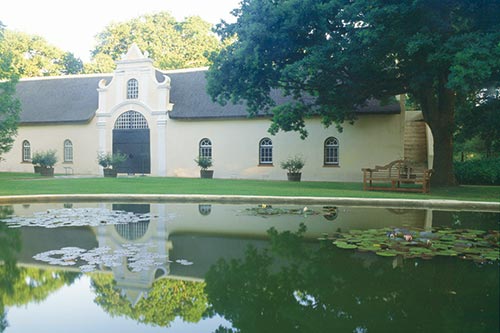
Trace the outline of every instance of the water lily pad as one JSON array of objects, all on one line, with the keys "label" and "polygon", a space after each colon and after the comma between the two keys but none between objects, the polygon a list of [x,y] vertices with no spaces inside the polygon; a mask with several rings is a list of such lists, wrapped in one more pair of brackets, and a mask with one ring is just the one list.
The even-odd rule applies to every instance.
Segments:
[{"label": "water lily pad", "polygon": [[451,250],[441,250],[443,251],[438,251],[434,254],[441,256],[456,256],[459,254],[455,251]]},{"label": "water lily pad", "polygon": [[411,254],[412,253],[427,254],[429,254],[433,252],[433,251],[429,249],[421,247],[414,247],[410,249]]},{"label": "water lily pad", "polygon": [[377,251],[376,254],[380,256],[389,257],[393,257],[397,256],[397,253],[392,251]]},{"label": "water lily pad", "polygon": [[413,230],[409,227],[407,228],[397,228],[393,229],[389,228],[362,230],[354,230],[344,233],[337,233],[332,239],[338,239],[334,243],[339,247],[347,249],[353,249],[357,248],[360,251],[370,251],[382,256],[391,256],[400,255],[404,258],[415,258],[430,259],[437,255],[451,257],[458,257],[464,259],[471,259],[480,262],[499,260],[498,252],[500,235],[497,231],[490,231],[486,232],[481,230],[465,229],[436,229],[432,231],[425,231]]},{"label": "water lily pad", "polygon": [[354,249],[358,248],[358,246],[354,244],[350,244],[345,242],[339,241],[334,241],[336,242],[332,242],[339,248],[344,249]]}]

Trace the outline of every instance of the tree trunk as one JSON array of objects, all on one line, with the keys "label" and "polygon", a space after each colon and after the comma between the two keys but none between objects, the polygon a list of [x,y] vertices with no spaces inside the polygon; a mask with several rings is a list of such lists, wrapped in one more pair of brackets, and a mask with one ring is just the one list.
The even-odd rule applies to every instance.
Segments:
[{"label": "tree trunk", "polygon": [[454,173],[453,162],[453,145],[452,141],[453,133],[442,126],[444,124],[434,124],[434,126],[430,125],[434,140],[434,154],[433,173],[431,179],[432,185],[445,186],[452,186],[457,185]]},{"label": "tree trunk", "polygon": [[428,87],[420,92],[421,105],[424,118],[431,130],[434,141],[434,154],[433,173],[431,179],[431,184],[439,186],[453,186],[457,185],[454,173],[453,162],[453,134],[455,127],[454,119],[455,109],[455,92],[445,87],[446,79],[439,81],[439,87],[436,91]]}]

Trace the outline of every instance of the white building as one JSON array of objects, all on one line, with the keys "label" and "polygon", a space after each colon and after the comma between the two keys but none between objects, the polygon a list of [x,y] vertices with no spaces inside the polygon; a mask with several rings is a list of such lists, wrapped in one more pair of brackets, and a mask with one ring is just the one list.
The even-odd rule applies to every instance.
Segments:
[{"label": "white building", "polygon": [[17,86],[17,94],[22,106],[21,121],[13,148],[0,163],[0,171],[33,172],[31,158],[34,152],[52,149],[57,151],[59,161],[54,168],[56,173],[70,172],[77,174],[100,175],[102,171],[97,163],[97,152],[123,152],[129,157],[119,170],[123,173],[149,174],[153,176],[184,177],[199,177],[199,168],[193,160],[200,155],[213,157],[214,178],[286,179],[286,172],[280,168],[280,162],[299,153],[307,162],[302,172],[304,180],[361,181],[361,168],[384,164],[404,157],[405,113],[399,103],[383,106],[374,103],[358,111],[358,119],[354,125],[345,124],[343,132],[338,132],[335,127],[324,128],[319,118],[305,120],[309,137],[303,141],[295,132],[271,135],[267,132],[271,117],[264,115],[249,119],[244,105],[218,105],[206,93],[205,69],[161,71],[154,68],[152,60],[144,56],[134,43],[123,59],[117,62],[117,69],[111,74],[35,78],[21,79]]}]

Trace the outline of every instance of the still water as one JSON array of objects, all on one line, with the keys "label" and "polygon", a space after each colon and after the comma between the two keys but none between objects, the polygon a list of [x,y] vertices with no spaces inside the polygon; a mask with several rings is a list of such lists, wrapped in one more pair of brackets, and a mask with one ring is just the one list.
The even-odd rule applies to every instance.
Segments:
[{"label": "still water", "polygon": [[[499,266],[498,255],[498,234],[500,214],[380,208],[262,205],[155,203],[151,204],[65,203],[0,206],[0,332],[346,332],[364,333],[379,332],[499,332]],[[413,235],[413,240],[403,239],[398,250],[385,249],[381,256],[381,239],[373,240],[370,246],[379,250],[362,250],[362,245],[378,230],[383,230],[383,238]],[[336,247],[335,240],[352,232],[359,238],[348,245],[354,249]],[[450,244],[443,253],[429,253],[429,249],[442,247],[437,235]],[[411,246],[420,251],[408,250]]]}]

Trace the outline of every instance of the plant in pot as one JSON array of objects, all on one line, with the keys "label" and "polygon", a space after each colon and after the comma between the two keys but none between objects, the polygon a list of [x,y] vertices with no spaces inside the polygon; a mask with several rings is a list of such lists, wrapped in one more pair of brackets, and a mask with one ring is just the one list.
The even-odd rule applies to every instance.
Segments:
[{"label": "plant in pot", "polygon": [[103,171],[104,177],[117,177],[117,167],[124,162],[127,158],[126,154],[118,153],[112,153],[114,154],[108,153],[100,152],[97,159],[100,166],[103,167]]},{"label": "plant in pot", "polygon": [[213,165],[213,161],[211,158],[207,157],[199,156],[201,157],[196,158],[195,161],[200,168],[200,177],[203,178],[213,178],[213,175],[214,171],[212,170],[207,170]]},{"label": "plant in pot", "polygon": [[35,152],[32,157],[31,161],[34,167],[34,173],[37,174],[41,174],[41,165],[40,165],[42,158],[41,154],[39,152]]},{"label": "plant in pot", "polygon": [[296,156],[290,157],[286,160],[281,162],[280,163],[281,168],[288,171],[287,176],[289,181],[300,181],[301,179],[301,171],[305,164],[305,160],[300,156]]},{"label": "plant in pot", "polygon": [[43,152],[35,153],[32,162],[35,161],[34,163],[40,168],[38,170],[41,176],[52,177],[54,176],[54,166],[57,162],[56,150],[48,150]]}]

